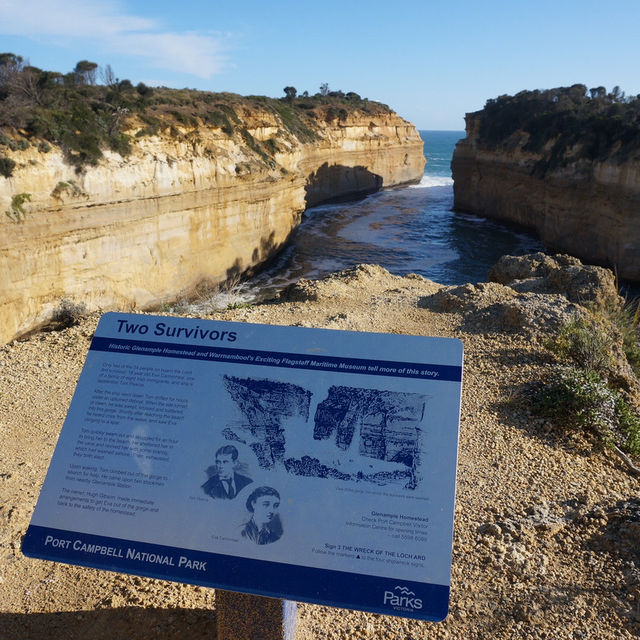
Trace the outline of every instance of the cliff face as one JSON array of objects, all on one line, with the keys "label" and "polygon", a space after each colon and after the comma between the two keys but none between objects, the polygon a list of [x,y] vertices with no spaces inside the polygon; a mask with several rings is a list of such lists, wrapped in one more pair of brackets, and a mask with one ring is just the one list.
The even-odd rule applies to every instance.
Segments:
[{"label": "cliff face", "polygon": [[[0,221],[0,344],[51,320],[62,299],[85,304],[88,309],[149,309],[188,293],[198,286],[220,283],[255,266],[272,256],[286,241],[305,208],[326,199],[420,180],[424,166],[421,139],[413,126],[392,112],[377,114],[352,113],[319,122],[314,142],[303,142],[273,111],[255,109],[239,114],[241,123],[232,133],[206,126],[134,138],[132,153],[125,158],[108,151],[97,166],[84,168],[80,173],[64,161],[62,150],[55,147],[46,154],[34,147],[8,154],[17,164],[10,178],[0,177],[0,211],[8,213]],[[26,214],[17,222],[16,197],[21,193],[31,196],[23,205]],[[128,132],[135,137],[136,125]]]},{"label": "cliff face", "polygon": [[[585,158],[578,151],[549,167],[549,161],[558,138],[551,136],[539,150],[532,151],[531,135],[523,130],[514,132],[498,146],[486,144],[481,135],[482,114],[466,114],[467,137],[456,146],[452,162],[454,185],[454,207],[459,210],[518,224],[534,229],[547,246],[570,253],[584,260],[614,267],[621,278],[640,281],[640,156]],[[546,170],[540,170],[543,162]]]}]

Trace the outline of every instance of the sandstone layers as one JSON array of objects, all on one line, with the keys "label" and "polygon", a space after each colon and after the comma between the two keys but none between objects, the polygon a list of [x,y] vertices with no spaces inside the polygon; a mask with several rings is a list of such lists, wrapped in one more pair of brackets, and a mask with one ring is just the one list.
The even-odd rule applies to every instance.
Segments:
[{"label": "sandstone layers", "polygon": [[[49,321],[64,300],[85,305],[88,310],[104,308],[124,310],[153,308],[202,286],[221,283],[262,263],[283,246],[306,207],[331,198],[420,180],[424,166],[422,142],[414,126],[392,112],[373,114],[355,111],[340,119],[328,117],[319,123],[314,142],[302,142],[273,111],[247,108],[240,116],[241,124],[232,135],[212,126],[134,138],[133,153],[126,158],[108,151],[98,166],[85,168],[79,173],[64,161],[62,151],[55,147],[46,154],[33,147],[9,154],[18,164],[10,178],[0,177],[0,212],[11,212],[12,197],[24,193],[31,195],[22,222],[7,214],[0,221],[0,345]],[[258,152],[252,141],[269,142],[270,156]],[[135,125],[128,133],[135,137]]]},{"label": "sandstone layers", "polygon": [[621,163],[615,160],[573,162],[550,171],[543,177],[534,176],[534,167],[543,154],[523,150],[530,136],[522,132],[514,135],[496,150],[480,143],[479,126],[482,111],[466,115],[467,136],[457,144],[452,161],[454,184],[454,206],[457,210],[470,212],[490,218],[518,224],[535,230],[546,245],[572,254],[584,260],[613,267],[621,278],[640,282],[640,160],[629,159]]}]

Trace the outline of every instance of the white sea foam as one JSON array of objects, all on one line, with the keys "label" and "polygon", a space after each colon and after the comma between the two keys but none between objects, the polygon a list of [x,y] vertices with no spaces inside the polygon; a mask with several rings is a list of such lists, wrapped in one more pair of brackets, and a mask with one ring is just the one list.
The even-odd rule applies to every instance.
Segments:
[{"label": "white sea foam", "polygon": [[234,306],[254,303],[257,298],[259,293],[259,289],[246,283],[242,283],[230,287],[213,292],[209,295],[198,300],[190,301],[179,301],[168,309],[173,312],[182,312],[196,314],[206,314],[227,309]]},{"label": "white sea foam", "polygon": [[451,177],[443,176],[432,176],[424,175],[419,184],[411,185],[410,188],[425,188],[447,186],[453,185],[453,180]]}]

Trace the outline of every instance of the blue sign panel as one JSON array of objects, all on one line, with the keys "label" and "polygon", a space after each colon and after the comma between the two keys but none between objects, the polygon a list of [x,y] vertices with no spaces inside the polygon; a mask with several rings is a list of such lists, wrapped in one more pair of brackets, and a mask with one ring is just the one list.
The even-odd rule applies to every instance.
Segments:
[{"label": "blue sign panel", "polygon": [[131,314],[110,313],[101,317],[23,546],[25,556],[281,598],[436,621],[445,618],[448,609],[463,348],[459,340],[257,325]]}]

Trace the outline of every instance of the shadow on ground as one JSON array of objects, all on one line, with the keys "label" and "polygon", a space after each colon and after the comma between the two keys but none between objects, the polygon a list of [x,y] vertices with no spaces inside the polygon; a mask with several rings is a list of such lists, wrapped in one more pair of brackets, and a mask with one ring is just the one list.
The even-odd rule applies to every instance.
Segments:
[{"label": "shadow on ground", "polygon": [[215,611],[199,609],[123,607],[121,608],[108,608],[91,611],[84,610],[49,613],[38,613],[24,614],[0,613],[0,637],[4,640],[49,640],[53,638],[64,638],[64,640],[118,640],[147,640],[200,639],[215,640],[217,636]]}]

